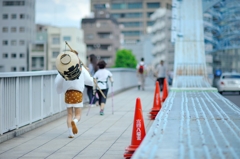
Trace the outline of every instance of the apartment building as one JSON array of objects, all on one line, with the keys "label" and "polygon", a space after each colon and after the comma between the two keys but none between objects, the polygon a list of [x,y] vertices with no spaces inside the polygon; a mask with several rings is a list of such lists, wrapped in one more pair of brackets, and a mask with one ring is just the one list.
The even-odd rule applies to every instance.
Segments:
[{"label": "apartment building", "polygon": [[24,71],[28,71],[28,49],[29,43],[35,39],[35,0],[0,0],[0,57],[0,72]]},{"label": "apartment building", "polygon": [[78,52],[78,55],[81,60],[85,65],[87,61],[86,56],[86,46],[84,42],[83,35],[84,35],[82,30],[77,28],[67,27],[60,28],[58,27],[49,26],[48,28],[47,26],[47,39],[48,37],[47,44],[47,70],[55,70],[56,68],[55,62],[58,55],[66,50],[70,50],[69,47],[64,43],[67,42],[70,46],[70,47]]},{"label": "apartment building", "polygon": [[153,61],[152,62],[153,67],[160,63],[160,60],[164,60],[167,67],[169,71],[172,71],[173,70],[174,58],[174,45],[171,41],[171,12],[168,10],[164,8],[159,8],[161,9],[157,9],[151,16],[151,18],[154,23],[151,29],[152,35],[153,33],[152,42],[154,46],[152,50],[152,55],[155,57]]},{"label": "apartment building", "polygon": [[29,44],[29,48],[28,50],[29,54],[28,58],[29,64],[29,71],[36,71],[47,70],[47,42],[48,38],[47,31],[42,29],[40,30],[38,29],[39,25],[37,23],[36,27],[37,31],[36,33],[36,37],[35,41]]},{"label": "apartment building", "polygon": [[87,55],[94,54],[100,59],[102,59],[107,63],[107,67],[111,67],[115,64],[116,52],[120,47],[120,40],[121,38],[120,33],[120,29],[118,23],[115,19],[111,18],[107,12],[101,11],[96,11],[95,14],[95,18],[86,18],[82,19],[81,25],[83,30],[84,30],[84,42],[86,43],[87,47]]},{"label": "apartment building", "polygon": [[124,36],[124,43],[135,43],[139,41],[141,36],[147,33],[147,29],[148,27],[153,25],[153,21],[150,18],[150,17],[156,9],[161,8],[166,8],[170,10],[171,10],[171,4],[172,0],[119,0],[91,0],[91,11],[101,10],[103,11],[104,10],[110,13],[110,17],[115,18],[118,22],[118,23],[124,27],[121,28],[121,32]]}]

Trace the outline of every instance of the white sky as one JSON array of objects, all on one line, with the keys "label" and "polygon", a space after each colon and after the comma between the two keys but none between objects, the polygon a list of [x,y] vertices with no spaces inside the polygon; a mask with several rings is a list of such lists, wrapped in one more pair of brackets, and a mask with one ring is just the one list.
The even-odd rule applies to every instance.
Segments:
[{"label": "white sky", "polygon": [[36,11],[35,20],[37,24],[45,24],[62,27],[75,27],[80,28],[81,19],[90,16],[90,0],[36,0]]}]

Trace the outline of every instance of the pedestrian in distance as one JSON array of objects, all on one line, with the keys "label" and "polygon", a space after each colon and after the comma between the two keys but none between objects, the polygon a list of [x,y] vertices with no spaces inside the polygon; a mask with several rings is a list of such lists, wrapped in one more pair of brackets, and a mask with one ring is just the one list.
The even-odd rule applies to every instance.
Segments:
[{"label": "pedestrian in distance", "polygon": [[155,73],[157,78],[158,83],[159,82],[160,89],[162,92],[164,84],[164,80],[166,77],[166,67],[165,67],[163,59],[162,61],[161,59],[160,64],[157,65]]},{"label": "pedestrian in distance", "polygon": [[[89,72],[92,77],[93,77],[95,73],[98,69],[97,62],[97,56],[93,54],[92,54],[88,56],[89,65],[88,66]],[[93,96],[93,84],[92,86],[86,85],[85,86],[87,90],[87,93],[89,101],[89,105],[91,106],[95,105],[98,100],[99,99],[95,96]]]},{"label": "pedestrian in distance", "polygon": [[[104,67],[106,67],[106,64],[104,60],[100,60],[98,63],[99,70],[95,73],[93,77],[94,77],[95,82],[98,86],[99,89],[96,90],[97,86],[95,85],[93,92],[93,94],[96,94],[96,91],[97,91],[99,97],[100,111],[100,115],[104,115],[104,108],[106,103],[108,91],[109,88],[108,83],[108,78],[110,81],[112,86],[113,84],[113,80],[112,73]],[[106,98],[104,98],[102,94],[101,95],[99,88],[102,91]]]},{"label": "pedestrian in distance", "polygon": [[144,58],[141,58],[141,60],[137,65],[136,69],[137,69],[138,84],[138,89],[139,91],[141,87],[143,91],[145,88],[145,79],[147,75],[147,65],[145,65],[144,60]]},{"label": "pedestrian in distance", "polygon": [[69,135],[68,136],[69,138],[73,138],[75,134],[79,133],[78,132],[77,123],[80,121],[81,117],[81,109],[83,106],[83,97],[84,85],[88,85],[92,86],[93,84],[93,79],[90,75],[88,71],[83,67],[82,66],[81,60],[79,59],[76,51],[72,52],[73,51],[66,51],[65,53],[59,54],[56,60],[56,66],[59,73],[57,75],[55,79],[55,87],[58,94],[64,93],[66,106],[67,110],[67,123],[68,131]]}]

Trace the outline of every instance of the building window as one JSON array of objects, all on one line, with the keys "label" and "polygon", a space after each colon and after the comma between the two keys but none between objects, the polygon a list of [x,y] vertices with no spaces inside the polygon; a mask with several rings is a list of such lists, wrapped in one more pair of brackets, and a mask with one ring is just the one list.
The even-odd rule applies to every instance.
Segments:
[{"label": "building window", "polygon": [[58,37],[53,37],[52,40],[52,44],[60,44],[60,38]]},{"label": "building window", "polygon": [[3,57],[2,55],[3,58],[8,58],[8,53],[3,53]]},{"label": "building window", "polygon": [[8,27],[3,27],[2,30],[3,34],[4,33],[8,32]]},{"label": "building window", "polygon": [[127,8],[125,3],[112,3],[111,9],[126,9]]},{"label": "building window", "polygon": [[24,6],[25,5],[25,1],[3,1],[3,6]]},{"label": "building window", "polygon": [[94,39],[94,35],[92,34],[87,34],[86,37],[87,40],[91,40]]},{"label": "building window", "polygon": [[166,6],[167,9],[170,10],[172,9],[172,5],[167,3]]},{"label": "building window", "polygon": [[128,3],[127,7],[129,8],[127,9],[139,9],[143,8],[143,7],[142,3]]},{"label": "building window", "polygon": [[160,8],[160,2],[153,2],[151,3],[147,3],[147,8]]},{"label": "building window", "polygon": [[133,27],[142,27],[143,25],[142,24],[144,23],[140,22],[122,22],[124,23],[120,23],[124,25],[124,27],[128,28]]},{"label": "building window", "polygon": [[7,44],[8,46],[8,41],[7,40],[3,40],[2,44],[6,46]]},{"label": "building window", "polygon": [[16,32],[17,31],[16,27],[11,27],[11,32]]},{"label": "building window", "polygon": [[3,14],[2,19],[8,19],[8,14]]},{"label": "building window", "polygon": [[44,58],[42,57],[32,57],[32,67],[43,67],[44,65]]},{"label": "building window", "polygon": [[16,46],[17,45],[17,41],[15,40],[11,40],[11,44],[12,46]]},{"label": "building window", "polygon": [[59,51],[53,51],[52,53],[52,57],[55,58],[57,58],[58,54],[59,56]]},{"label": "building window", "polygon": [[24,40],[20,40],[19,43],[19,45],[25,45],[25,41]]},{"label": "building window", "polygon": [[65,41],[71,41],[71,37],[69,36],[64,36],[63,39]]},{"label": "building window", "polygon": [[19,18],[21,19],[25,19],[25,14],[20,14]]},{"label": "building window", "polygon": [[150,18],[153,13],[154,12],[147,12],[147,17]]},{"label": "building window", "polygon": [[16,53],[12,53],[11,56],[11,58],[16,58],[17,57]]},{"label": "building window", "polygon": [[16,67],[11,67],[11,71],[16,71]]},{"label": "building window", "polygon": [[24,27],[20,27],[19,30],[19,32],[25,32],[25,28]]},{"label": "building window", "polygon": [[11,19],[16,19],[17,17],[17,15],[16,14],[12,14],[11,17]]},{"label": "building window", "polygon": [[25,67],[20,67],[19,70],[21,71],[25,71]]},{"label": "building window", "polygon": [[25,58],[24,53],[20,53],[19,57],[22,58],[24,58],[24,56]]},{"label": "building window", "polygon": [[99,38],[106,39],[110,38],[111,34],[110,32],[101,32],[103,33],[98,33]]},{"label": "building window", "polygon": [[142,33],[142,31],[123,31],[122,34],[123,32],[124,36],[129,36],[127,37],[132,36],[140,36]]},{"label": "building window", "polygon": [[147,24],[147,26],[153,26],[154,22],[155,21],[148,21]]},{"label": "building window", "polygon": [[127,18],[141,18],[142,17],[142,13],[126,13],[125,16]]}]

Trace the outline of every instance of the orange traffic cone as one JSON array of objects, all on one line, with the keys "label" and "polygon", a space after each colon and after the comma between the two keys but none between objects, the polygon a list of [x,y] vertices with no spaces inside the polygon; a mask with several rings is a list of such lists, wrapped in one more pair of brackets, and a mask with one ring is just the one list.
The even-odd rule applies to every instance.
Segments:
[{"label": "orange traffic cone", "polygon": [[163,93],[162,97],[162,101],[163,103],[166,99],[168,95],[168,86],[166,78],[164,80]]},{"label": "orange traffic cone", "polygon": [[153,120],[154,120],[156,116],[160,110],[162,106],[161,103],[160,92],[159,83],[157,80],[155,90],[153,107],[149,113],[150,115],[150,119]]},{"label": "orange traffic cone", "polygon": [[144,120],[143,117],[142,112],[142,108],[140,98],[137,98],[136,101],[135,113],[134,118],[133,125],[132,136],[131,145],[129,146],[125,149],[127,151],[124,153],[124,157],[127,159],[131,158],[133,154],[140,144],[144,138],[146,133],[145,130]]}]

